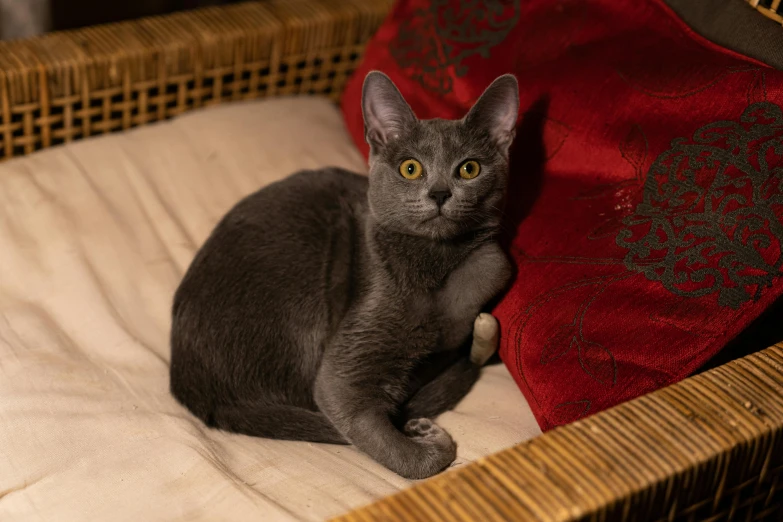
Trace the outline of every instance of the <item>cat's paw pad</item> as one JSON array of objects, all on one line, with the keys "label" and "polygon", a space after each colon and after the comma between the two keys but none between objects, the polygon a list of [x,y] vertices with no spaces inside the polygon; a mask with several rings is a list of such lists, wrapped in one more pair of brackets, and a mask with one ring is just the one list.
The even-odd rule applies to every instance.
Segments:
[{"label": "cat's paw pad", "polygon": [[412,419],[407,422],[404,428],[404,432],[410,437],[428,445],[433,445],[443,449],[447,449],[449,453],[454,452],[455,444],[452,438],[446,431],[431,420],[426,418],[420,418],[418,419]]},{"label": "cat's paw pad", "polygon": [[449,466],[456,459],[456,445],[450,435],[446,431],[429,419],[425,418],[409,419],[404,428],[405,433],[418,445],[418,450],[410,455],[411,460],[407,462],[405,467],[398,472],[407,478],[420,479],[434,475]]},{"label": "cat's paw pad", "polygon": [[424,437],[434,432],[435,430],[440,428],[429,419],[425,418],[421,418],[417,419],[412,419],[407,422],[404,428],[404,432],[411,437]]},{"label": "cat's paw pad", "polygon": [[471,348],[470,359],[472,363],[482,367],[497,350],[499,338],[499,324],[492,314],[482,313],[474,320],[473,341]]}]

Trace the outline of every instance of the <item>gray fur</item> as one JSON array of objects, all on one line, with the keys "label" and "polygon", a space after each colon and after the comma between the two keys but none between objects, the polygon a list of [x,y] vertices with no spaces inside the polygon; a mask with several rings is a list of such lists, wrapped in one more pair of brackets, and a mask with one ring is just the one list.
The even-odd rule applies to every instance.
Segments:
[{"label": "gray fur", "polygon": [[[506,286],[512,273],[509,262],[496,242],[507,185],[508,154],[518,110],[517,82],[511,75],[498,78],[462,121],[417,120],[389,78],[375,71],[366,77],[363,100],[367,139],[371,146],[369,178],[334,168],[296,173],[243,199],[221,221],[196,256],[174,297],[172,335],[171,386],[172,394],[210,427],[270,438],[352,444],[392,470],[407,478],[427,478],[452,463],[457,451],[450,436],[429,419],[456,405],[477,379],[481,369],[467,359],[472,323],[484,306]],[[399,174],[399,165],[411,157],[424,165],[424,175],[410,181]],[[481,163],[480,175],[469,181],[457,176],[459,165],[469,158]],[[435,190],[451,194],[440,207],[430,194]]]}]

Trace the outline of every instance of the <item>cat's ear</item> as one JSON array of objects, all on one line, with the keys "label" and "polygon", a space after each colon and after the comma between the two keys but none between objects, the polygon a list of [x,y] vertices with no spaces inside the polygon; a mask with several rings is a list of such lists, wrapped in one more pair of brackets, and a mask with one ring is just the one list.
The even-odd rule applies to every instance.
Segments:
[{"label": "cat's ear", "polygon": [[365,139],[371,146],[381,146],[396,138],[408,127],[417,121],[413,112],[389,77],[378,71],[371,71],[366,77],[363,85],[362,96],[362,106],[365,128]]},{"label": "cat's ear", "polygon": [[497,78],[484,92],[465,117],[465,124],[474,127],[479,127],[489,133],[503,152],[507,151],[514,138],[519,109],[519,96],[518,83],[515,77],[509,73]]}]

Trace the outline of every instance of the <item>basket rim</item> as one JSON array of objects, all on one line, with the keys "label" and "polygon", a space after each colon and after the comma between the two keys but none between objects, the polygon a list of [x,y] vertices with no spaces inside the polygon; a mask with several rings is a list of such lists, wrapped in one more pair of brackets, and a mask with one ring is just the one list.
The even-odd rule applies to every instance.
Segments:
[{"label": "basket rim", "polygon": [[[473,520],[523,520],[558,521],[612,518],[620,513],[641,513],[644,520],[674,519],[680,512],[711,501],[717,506],[722,499],[743,493],[740,489],[783,474],[783,342],[622,404],[416,484],[410,488],[333,519],[334,522]],[[693,495],[700,469],[704,498],[695,499]],[[685,477],[690,479],[690,488],[677,489]],[[780,509],[779,503],[769,509]]]}]

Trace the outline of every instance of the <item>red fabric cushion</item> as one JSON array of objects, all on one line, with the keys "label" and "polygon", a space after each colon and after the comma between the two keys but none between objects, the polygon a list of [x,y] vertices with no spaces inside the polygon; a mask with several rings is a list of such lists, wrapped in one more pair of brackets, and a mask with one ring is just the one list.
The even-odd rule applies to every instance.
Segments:
[{"label": "red fabric cushion", "polygon": [[520,81],[522,113],[512,160],[512,186],[508,206],[509,251],[519,271],[516,281],[494,311],[502,326],[501,357],[514,376],[544,429],[569,422],[685,378],[711,357],[783,292],[783,113],[783,73],[709,43],[691,31],[661,1],[619,2],[612,0],[499,0],[483,2],[400,0],[367,49],[364,63],[345,89],[343,109],[348,128],[366,154],[359,98],[364,74],[374,68],[389,74],[420,118],[459,118],[498,74],[514,72]]}]

